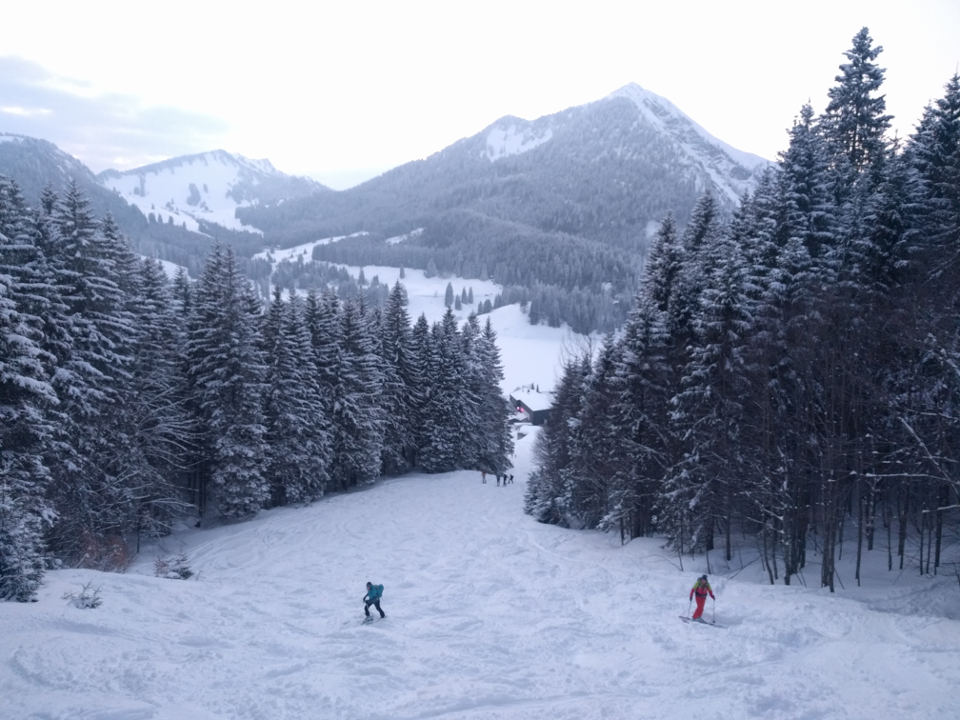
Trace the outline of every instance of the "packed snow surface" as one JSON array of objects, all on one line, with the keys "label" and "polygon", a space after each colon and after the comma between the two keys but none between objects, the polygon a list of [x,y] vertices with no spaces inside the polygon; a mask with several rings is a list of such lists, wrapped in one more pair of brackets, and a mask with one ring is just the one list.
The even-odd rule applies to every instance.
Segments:
[{"label": "packed snow surface", "polygon": [[[521,511],[535,430],[527,428],[517,445],[513,484],[502,487],[474,472],[406,476],[302,507],[266,511],[252,521],[204,530],[185,530],[144,551],[125,575],[72,569],[49,572],[36,604],[0,603],[2,717],[11,719],[264,720],[324,719],[355,720],[533,720],[807,718],[813,719],[956,718],[956,689],[960,680],[960,628],[956,579],[890,575],[873,567],[862,589],[848,575],[837,597],[815,588],[819,568],[808,567],[810,587],[763,584],[757,563],[716,567],[710,578],[718,599],[706,612],[727,628],[680,623],[692,582],[706,567],[702,557],[680,561],[655,538],[620,545],[619,536],[539,525]],[[155,558],[185,552],[196,575],[187,581],[153,577]],[[362,599],[367,579],[383,585],[386,619],[363,625]],[[100,589],[101,607],[79,610],[62,597],[89,583]]]}]

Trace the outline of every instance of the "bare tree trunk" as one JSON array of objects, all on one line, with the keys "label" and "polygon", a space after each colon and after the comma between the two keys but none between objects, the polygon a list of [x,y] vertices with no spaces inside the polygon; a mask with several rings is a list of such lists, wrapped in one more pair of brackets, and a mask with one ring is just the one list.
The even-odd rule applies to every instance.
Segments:
[{"label": "bare tree trunk", "polygon": [[732,543],[731,534],[733,510],[733,501],[732,497],[733,493],[729,482],[727,483],[726,494],[726,514],[725,541],[725,558],[728,563],[732,560]]},{"label": "bare tree trunk", "polygon": [[834,581],[836,540],[838,531],[836,501],[836,481],[830,476],[824,485],[823,490],[824,495],[823,504],[823,539],[821,581],[821,587],[829,587],[831,592],[835,592]]},{"label": "bare tree trunk", "polygon": [[864,523],[864,507],[865,499],[859,496],[857,500],[858,508],[858,532],[855,576],[858,587],[861,586],[861,568],[863,547],[864,533],[863,527]]},{"label": "bare tree trunk", "polygon": [[900,494],[903,497],[898,497],[898,519],[899,523],[898,530],[898,543],[899,569],[902,571],[904,567],[905,553],[905,547],[907,535],[907,521],[909,502],[909,493],[906,492],[906,488],[902,488]]},{"label": "bare tree trunk", "polygon": [[935,530],[936,536],[935,543],[934,566],[934,574],[936,574],[940,565],[942,543],[943,525],[943,508],[947,503],[947,497],[946,488],[940,488],[939,499],[936,511],[936,526]]},{"label": "bare tree trunk", "polygon": [[891,509],[889,503],[889,492],[887,498],[887,502],[884,503],[884,523],[886,528],[887,534],[888,564],[888,572],[892,570],[893,564],[892,541],[892,524]]},{"label": "bare tree trunk", "polygon": [[773,554],[773,558],[769,558],[769,553],[768,532],[766,524],[761,534],[762,546],[762,555],[765,567],[768,573],[768,578],[772,586],[775,582],[772,565],[772,561],[775,561],[775,549]]}]

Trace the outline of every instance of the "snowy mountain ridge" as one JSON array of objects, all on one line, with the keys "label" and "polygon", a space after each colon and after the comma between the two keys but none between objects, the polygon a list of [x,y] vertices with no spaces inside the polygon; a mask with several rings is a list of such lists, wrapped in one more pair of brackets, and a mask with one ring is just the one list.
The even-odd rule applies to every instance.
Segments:
[{"label": "snowy mountain ridge", "polygon": [[674,105],[671,101],[636,84],[632,83],[620,88],[606,97],[611,98],[625,98],[633,102],[650,124],[666,129],[679,123],[687,123],[709,143],[718,147],[747,169],[754,170],[758,167],[764,167],[770,164],[768,160],[753,154],[736,149],[712,135]]},{"label": "snowy mountain ridge", "polygon": [[632,83],[620,88],[609,95],[604,100],[626,99],[639,110],[638,123],[648,126],[663,136],[670,138],[679,152],[680,163],[694,170],[707,173],[719,191],[723,193],[729,201],[736,203],[744,193],[754,188],[762,170],[771,164],[768,160],[732,147],[712,135],[667,99]]},{"label": "snowy mountain ridge", "polygon": [[[564,129],[579,111],[599,108],[604,103],[626,100],[631,103],[636,112],[633,131],[640,133],[645,145],[665,144],[675,159],[675,170],[686,171],[699,193],[708,190],[705,178],[709,178],[718,194],[727,202],[736,204],[742,195],[754,187],[761,171],[771,163],[758,156],[736,149],[712,135],[667,99],[643,88],[637,84],[632,83],[620,88],[598,101],[530,121],[511,116],[502,117],[482,132],[485,141],[480,155],[492,162],[527,153],[562,135]],[[624,134],[614,144],[596,147],[598,161],[611,153],[620,158],[636,159],[646,151],[637,149],[635,140]]]},{"label": "snowy mountain ridge", "polygon": [[262,234],[260,230],[241,221],[236,214],[237,208],[278,204],[290,198],[303,197],[327,189],[313,180],[287,175],[275,169],[268,159],[255,160],[221,150],[179,157],[127,171],[108,170],[97,176],[101,183],[141,210],[145,216],[157,222],[176,224],[194,232],[203,232],[202,223],[214,223],[229,229]]},{"label": "snowy mountain ridge", "polygon": [[[30,165],[37,165],[36,157],[43,156],[48,159],[47,168],[47,175],[50,171],[49,168],[55,168],[55,172],[64,183],[72,179],[82,183],[84,181],[94,181],[93,173],[81,162],[72,156],[62,151],[55,145],[47,140],[16,134],[0,132],[0,145],[3,153],[21,153],[30,158]],[[2,160],[0,160],[0,171],[5,171],[13,175]],[[28,187],[24,188],[24,183],[18,178],[22,190],[30,190],[30,182],[26,183]],[[54,178],[47,178],[46,183],[51,184]]]}]

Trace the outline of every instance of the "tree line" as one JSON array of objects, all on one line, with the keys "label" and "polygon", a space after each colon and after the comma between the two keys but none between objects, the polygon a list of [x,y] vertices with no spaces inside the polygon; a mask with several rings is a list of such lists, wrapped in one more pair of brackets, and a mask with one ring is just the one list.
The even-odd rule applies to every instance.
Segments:
[{"label": "tree line", "polygon": [[331,289],[303,295],[276,289],[266,307],[239,268],[234,250],[215,244],[196,282],[182,272],[170,283],[158,263],[136,256],[110,216],[95,218],[84,195],[74,184],[61,195],[46,190],[37,209],[28,208],[15,181],[0,178],[0,599],[33,600],[46,569],[66,563],[108,569],[124,566],[142,536],[163,536],[180,520],[248,519],[264,508],[301,503],[415,469],[435,473],[466,467],[504,472],[512,449],[505,402],[499,387],[502,371],[494,330],[472,317],[460,327],[451,311],[432,326],[423,315],[411,324],[404,287],[396,283],[382,309],[368,307],[362,295],[343,301]]},{"label": "tree line", "polygon": [[729,562],[737,535],[755,540],[770,582],[799,580],[810,554],[820,559],[820,584],[833,590],[844,538],[854,544],[858,582],[863,552],[885,546],[888,567],[937,573],[945,543],[957,541],[960,439],[960,78],[954,74],[906,142],[889,141],[877,47],[865,27],[855,37],[820,117],[806,104],[789,132],[789,147],[729,221],[721,219],[712,196],[703,196],[682,232],[668,215],[656,236],[633,309],[620,336],[609,335],[600,349],[567,360],[552,414],[537,443],[537,466],[526,493],[526,511],[544,523],[620,530],[624,539],[662,533],[678,552],[719,552]]}]

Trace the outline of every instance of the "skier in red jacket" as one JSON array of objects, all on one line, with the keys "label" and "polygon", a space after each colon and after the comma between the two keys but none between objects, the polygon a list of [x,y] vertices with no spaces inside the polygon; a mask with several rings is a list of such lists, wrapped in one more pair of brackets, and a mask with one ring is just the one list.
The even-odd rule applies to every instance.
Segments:
[{"label": "skier in red jacket", "polygon": [[690,597],[691,601],[696,595],[697,608],[692,617],[693,620],[697,620],[702,622],[702,616],[707,595],[716,600],[706,575],[702,575],[696,581],[690,592]]}]

